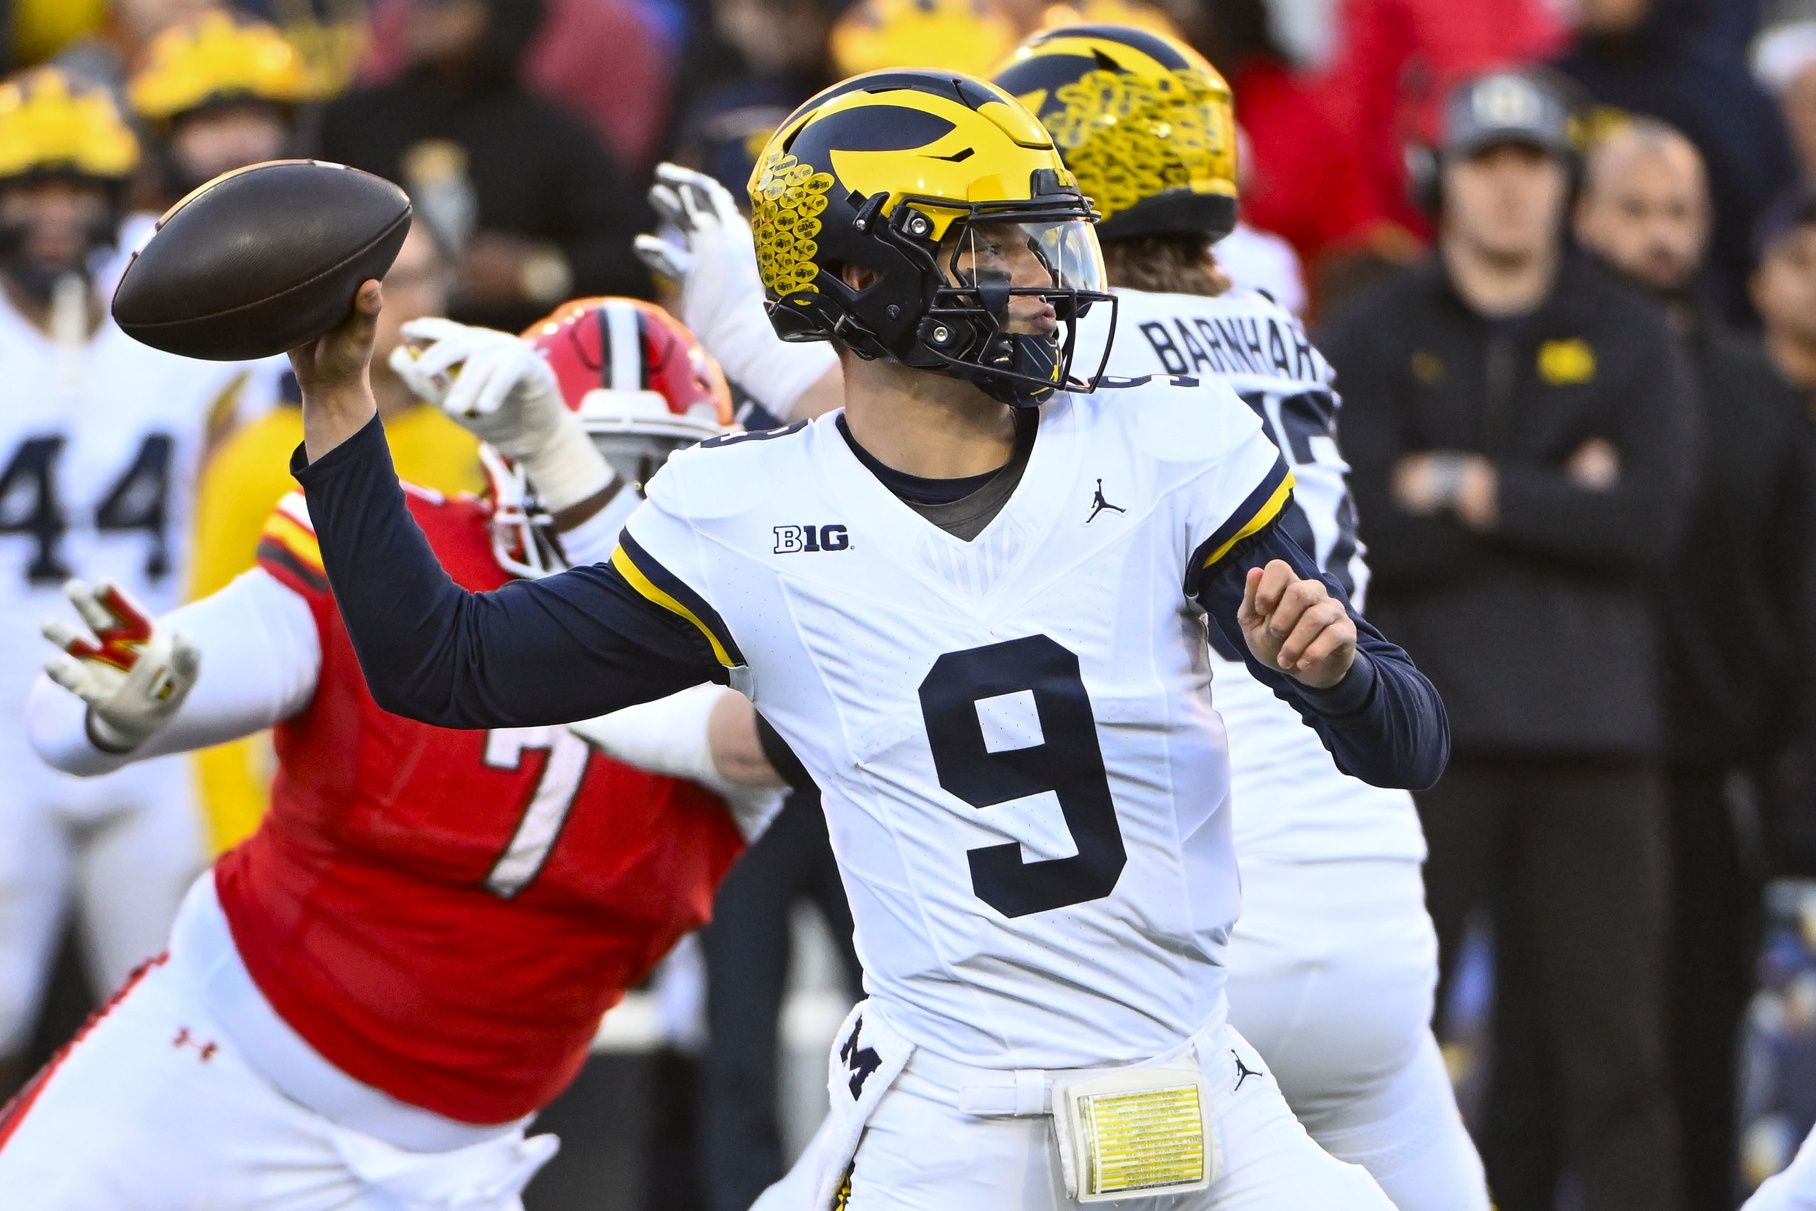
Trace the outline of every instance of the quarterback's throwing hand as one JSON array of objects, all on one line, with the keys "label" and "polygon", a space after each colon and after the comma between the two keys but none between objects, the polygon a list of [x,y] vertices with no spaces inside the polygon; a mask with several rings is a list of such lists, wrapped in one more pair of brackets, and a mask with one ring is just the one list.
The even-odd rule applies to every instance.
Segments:
[{"label": "quarterback's throwing hand", "polygon": [[376,279],[362,283],[348,316],[333,329],[316,339],[289,352],[292,368],[305,395],[322,395],[351,390],[363,393],[367,390],[366,379],[376,333],[376,321],[383,304],[382,287]]},{"label": "quarterback's throwing hand", "polygon": [[49,678],[87,703],[90,736],[98,746],[116,752],[130,752],[167,724],[194,685],[199,671],[199,653],[188,638],[157,626],[124,590],[104,580],[93,587],[72,579],[64,590],[87,627],[86,632],[60,619],[46,622],[42,634],[66,653],[49,661],[44,668]]},{"label": "quarterback's throwing hand", "polygon": [[1314,688],[1329,688],[1341,681],[1354,661],[1358,634],[1343,602],[1333,597],[1323,582],[1316,579],[1300,579],[1286,561],[1274,560],[1265,567],[1249,569],[1238,619],[1251,652],[1261,663],[1285,672],[1298,681]]}]

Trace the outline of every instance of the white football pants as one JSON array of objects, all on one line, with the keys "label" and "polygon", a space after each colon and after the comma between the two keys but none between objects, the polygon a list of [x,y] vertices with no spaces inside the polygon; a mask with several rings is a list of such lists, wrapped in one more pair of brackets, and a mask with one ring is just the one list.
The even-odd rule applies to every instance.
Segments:
[{"label": "white football pants", "polygon": [[[1015,1098],[1055,1075],[964,1068],[915,1051],[866,1117],[851,1165],[849,1211],[1058,1211],[1080,1205],[1068,1196],[1043,1097],[1035,1096],[1023,1113],[971,1113],[960,1107]],[[1196,1062],[1208,1079],[1222,1168],[1219,1178],[1203,1192],[1118,1201],[1117,1205],[1141,1211],[1393,1211],[1393,1207],[1364,1169],[1335,1160],[1319,1149],[1293,1117],[1263,1061],[1232,1027],[1218,1024],[1201,1033],[1196,1043],[1180,1052],[1180,1062]],[[760,1198],[756,1211],[828,1211],[813,1204],[827,1174],[844,1168],[844,1151],[835,1147],[839,1114],[836,1110],[792,1171]],[[832,1094],[841,1094],[839,1043],[834,1044]],[[884,1048],[873,1028],[866,1027],[865,1044]]]},{"label": "white football pants", "polygon": [[451,1152],[410,1152],[364,1133],[340,1127],[284,1096],[251,1066],[203,1004],[201,965],[175,952],[134,978],[0,1117],[0,1201],[21,1211],[97,1211],[103,1207],[144,1211],[521,1211],[521,1191],[556,1148],[552,1135],[525,1139],[521,1126]]},{"label": "white football pants", "polygon": [[25,745],[22,732],[17,745],[0,744],[0,756],[19,749],[0,790],[0,1057],[19,1054],[26,1045],[41,1004],[66,911],[73,900],[94,988],[105,991],[120,987],[134,968],[162,950],[177,908],[206,860],[186,756],[157,759],[96,779],[80,779],[46,768]]},{"label": "white football pants", "polygon": [[1290,863],[1242,861],[1243,906],[1228,953],[1230,1020],[1267,1060],[1287,1102],[1313,1139],[1334,1157],[1365,1167],[1401,1211],[1488,1211],[1490,1203],[1483,1166],[1462,1121],[1430,1022],[1437,975],[1437,942],[1425,907],[1420,867],[1412,861]]}]

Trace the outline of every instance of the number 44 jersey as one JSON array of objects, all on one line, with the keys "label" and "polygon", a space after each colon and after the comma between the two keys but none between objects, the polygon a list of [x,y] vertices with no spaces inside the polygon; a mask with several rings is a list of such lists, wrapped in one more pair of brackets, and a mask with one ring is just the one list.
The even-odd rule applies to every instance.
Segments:
[{"label": "number 44 jersey", "polygon": [[1223,1008],[1222,953],[1238,909],[1223,731],[1211,700],[1205,617],[1187,593],[1199,570],[1279,514],[1290,494],[1290,475],[1253,414],[1230,392],[1208,407],[1202,393],[1156,384],[1137,390],[1059,397],[1044,406],[1023,478],[998,515],[970,542],[951,536],[903,503],[863,465],[832,414],[805,426],[714,441],[672,457],[629,524],[613,562],[635,589],[704,630],[731,682],[746,691],[819,782],[873,1005],[921,1047],[988,1068],[1059,1068],[1146,1057],[1180,1041]]},{"label": "number 44 jersey", "polygon": [[[179,605],[192,490],[211,421],[228,419],[240,395],[272,384],[246,385],[259,371],[245,365],[196,361],[162,353],[134,341],[107,320],[86,343],[60,346],[0,299],[0,606],[10,639],[0,645],[0,690],[10,710],[17,710],[50,650],[32,639],[43,620],[68,610],[60,586],[71,577],[115,579],[156,614]],[[50,803],[119,805],[123,785],[139,775],[81,783],[42,770],[23,743],[23,728],[14,723],[15,770],[32,780],[32,796]]]},{"label": "number 44 jersey", "polygon": [[[1117,375],[1181,374],[1232,388],[1256,415],[1293,471],[1296,488],[1281,524],[1361,610],[1368,574],[1337,436],[1338,399],[1330,366],[1310,342],[1297,319],[1258,291],[1236,290],[1214,297],[1119,290],[1117,329],[1108,369]],[[1297,713],[1246,672],[1239,653],[1214,630],[1211,635],[1217,706],[1228,730],[1233,772],[1233,814],[1238,852],[1245,861],[1423,860],[1426,848],[1412,799],[1405,791],[1380,788],[1341,773]],[[1215,408],[1226,396],[1221,388],[1206,392],[1202,406]],[[1086,337],[1101,340],[1101,328],[1087,322]],[[1095,348],[1080,353],[1081,364],[1094,364]]]}]

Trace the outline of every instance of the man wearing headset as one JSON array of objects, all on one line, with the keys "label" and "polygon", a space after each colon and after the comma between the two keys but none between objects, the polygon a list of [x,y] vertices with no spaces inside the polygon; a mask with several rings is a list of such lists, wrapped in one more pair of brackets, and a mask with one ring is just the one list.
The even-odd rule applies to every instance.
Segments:
[{"label": "man wearing headset", "polygon": [[1589,1208],[1676,1208],[1675,1150],[1662,1003],[1667,888],[1656,580],[1680,530],[1694,459],[1690,389],[1683,355],[1657,307],[1569,248],[1563,227],[1576,166],[1569,106],[1540,79],[1498,72],[1466,83],[1450,97],[1427,200],[1437,208],[1435,253],[1352,303],[1322,337],[1345,401],[1342,435],[1373,573],[1370,612],[1419,655],[1450,710],[1457,754],[1443,783],[1418,799],[1428,843],[1427,896],[1448,977],[1472,913],[1493,922],[1497,984],[1495,1086],[1478,1139],[1500,1208],[1551,1207],[1559,1173],[1576,1172]]}]

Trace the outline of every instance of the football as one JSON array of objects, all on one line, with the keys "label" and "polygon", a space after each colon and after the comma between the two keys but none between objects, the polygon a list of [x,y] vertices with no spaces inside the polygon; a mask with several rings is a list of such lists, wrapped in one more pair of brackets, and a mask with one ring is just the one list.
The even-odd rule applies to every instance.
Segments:
[{"label": "football", "polygon": [[382,177],[322,160],[285,160],[261,163],[227,173],[198,188],[162,215],[149,239],[133,255],[114,293],[111,312],[122,330],[140,342],[171,353],[208,360],[254,359],[279,354],[322,336],[348,315],[360,282],[383,276],[399,251],[411,224],[412,206],[403,189]]}]

